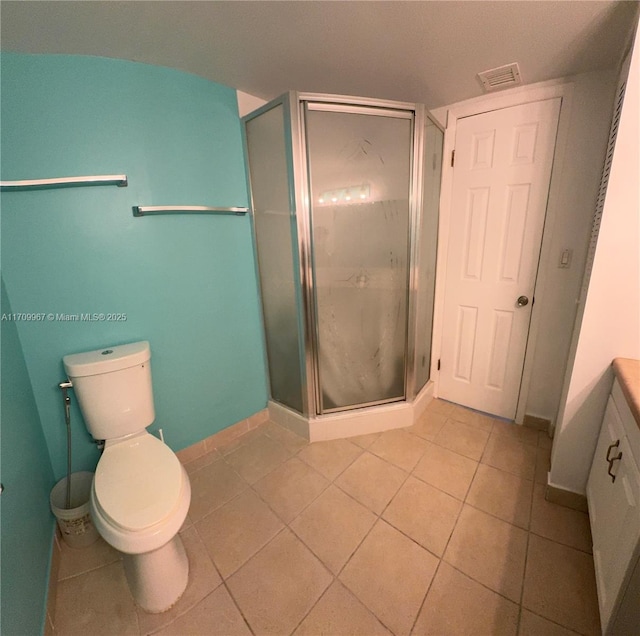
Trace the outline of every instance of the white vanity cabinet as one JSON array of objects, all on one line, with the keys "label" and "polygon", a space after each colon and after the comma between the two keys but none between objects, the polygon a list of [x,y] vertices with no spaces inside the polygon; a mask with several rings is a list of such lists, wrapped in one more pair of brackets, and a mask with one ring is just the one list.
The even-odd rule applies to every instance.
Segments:
[{"label": "white vanity cabinet", "polygon": [[607,406],[587,486],[587,494],[593,542],[593,551],[602,629],[604,634],[627,634],[637,636],[640,632],[640,470],[640,429],[629,407],[618,380],[616,378]]}]

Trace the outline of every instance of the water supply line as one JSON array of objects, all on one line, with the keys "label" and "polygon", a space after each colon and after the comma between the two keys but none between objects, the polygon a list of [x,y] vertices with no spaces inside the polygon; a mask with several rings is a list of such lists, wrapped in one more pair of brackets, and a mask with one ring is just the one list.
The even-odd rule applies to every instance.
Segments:
[{"label": "water supply line", "polygon": [[67,468],[66,491],[66,498],[65,509],[71,509],[71,439],[70,416],[70,398],[67,392],[73,386],[71,381],[68,381],[59,383],[59,387],[62,391],[65,411],[65,419],[67,435]]}]

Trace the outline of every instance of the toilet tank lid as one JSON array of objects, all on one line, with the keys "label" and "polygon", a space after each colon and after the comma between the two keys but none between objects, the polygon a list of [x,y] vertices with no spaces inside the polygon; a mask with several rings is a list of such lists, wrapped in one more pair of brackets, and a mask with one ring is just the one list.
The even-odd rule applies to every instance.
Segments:
[{"label": "toilet tank lid", "polygon": [[70,378],[88,376],[117,371],[142,364],[151,358],[149,341],[143,341],[128,344],[109,347],[93,351],[63,356],[63,363],[67,374]]}]

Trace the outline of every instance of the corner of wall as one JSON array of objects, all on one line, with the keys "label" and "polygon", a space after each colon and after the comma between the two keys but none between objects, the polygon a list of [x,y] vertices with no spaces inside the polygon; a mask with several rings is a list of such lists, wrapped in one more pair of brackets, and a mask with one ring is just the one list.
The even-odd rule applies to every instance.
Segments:
[{"label": "corner of wall", "polygon": [[267,103],[267,101],[256,96],[238,90],[236,91],[237,97],[239,115],[241,118],[265,104]]},{"label": "corner of wall", "polygon": [[5,489],[2,496],[1,536],[2,570],[2,593],[1,597],[3,633],[13,634],[41,632],[47,621],[47,591],[52,558],[52,533],[55,523],[50,511],[48,497],[53,481],[53,470],[24,357],[8,294],[2,279],[1,283],[2,327],[2,476]]},{"label": "corner of wall", "polygon": [[[617,122],[612,128],[607,156],[611,157],[607,181],[603,179],[602,193],[606,192],[600,209],[601,221],[594,224],[591,258],[593,265],[586,273],[572,340],[571,351],[563,388],[553,451],[550,478],[560,487],[579,492],[585,491],[590,465],[613,377],[610,364],[615,357],[640,358],[640,239],[640,223],[638,216],[640,197],[637,186],[637,176],[639,169],[639,134],[640,44],[636,33],[634,50],[630,58],[630,69],[627,77],[624,64],[620,79],[620,89],[616,94],[622,94],[622,82],[626,81],[626,90]],[[614,132],[617,127],[617,140]]]}]

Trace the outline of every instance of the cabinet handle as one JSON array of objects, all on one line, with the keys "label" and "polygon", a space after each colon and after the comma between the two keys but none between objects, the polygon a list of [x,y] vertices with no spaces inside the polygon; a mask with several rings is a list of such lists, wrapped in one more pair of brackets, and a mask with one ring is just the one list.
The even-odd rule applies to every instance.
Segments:
[{"label": "cabinet handle", "polygon": [[619,446],[620,441],[619,439],[610,445],[607,450],[606,459],[609,465],[607,472],[612,479],[612,483],[615,483],[616,475],[611,472],[613,467],[613,463],[618,460],[622,459],[622,452],[619,452],[617,456],[611,457],[610,456],[611,451]]},{"label": "cabinet handle", "polygon": [[619,446],[620,440],[618,439],[608,447],[606,455],[606,461],[609,462],[611,461],[610,454],[613,448],[617,448]]}]

